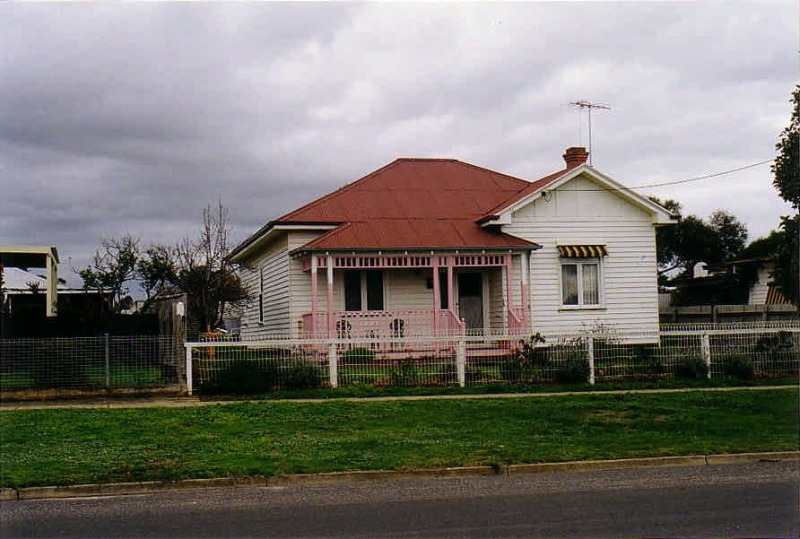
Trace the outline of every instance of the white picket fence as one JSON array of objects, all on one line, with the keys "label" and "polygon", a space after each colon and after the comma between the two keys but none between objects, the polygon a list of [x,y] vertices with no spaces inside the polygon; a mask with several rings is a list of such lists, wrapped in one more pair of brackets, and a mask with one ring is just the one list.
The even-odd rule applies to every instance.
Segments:
[{"label": "white picket fence", "polygon": [[800,364],[800,322],[790,321],[722,324],[668,324],[658,333],[620,339],[612,327],[591,328],[579,333],[539,336],[522,339],[518,336],[485,334],[456,334],[449,336],[422,336],[395,338],[293,339],[279,336],[255,341],[186,342],[186,387],[189,393],[231,374],[231,369],[240,369],[239,376],[247,383],[260,376],[270,376],[269,389],[300,389],[319,386],[337,387],[356,384],[378,386],[434,386],[563,382],[587,382],[591,384],[614,382],[647,381],[683,377],[796,378]]}]

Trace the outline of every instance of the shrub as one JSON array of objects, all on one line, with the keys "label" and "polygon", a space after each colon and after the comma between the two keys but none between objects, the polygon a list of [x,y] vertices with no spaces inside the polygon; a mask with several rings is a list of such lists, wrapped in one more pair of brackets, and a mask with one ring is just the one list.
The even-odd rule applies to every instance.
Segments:
[{"label": "shrub", "polygon": [[414,386],[420,384],[421,378],[419,369],[414,358],[407,358],[406,359],[400,360],[396,366],[391,369],[390,374],[390,381],[392,386]]},{"label": "shrub", "polygon": [[675,374],[678,378],[689,379],[702,379],[707,377],[709,372],[708,365],[698,357],[688,357],[679,362],[676,367]]},{"label": "shrub", "polygon": [[374,362],[374,352],[368,348],[364,347],[358,347],[346,351],[341,358],[341,362],[345,364],[361,364]]},{"label": "shrub", "polygon": [[560,365],[556,371],[555,378],[558,383],[588,383],[590,371],[588,359],[580,358],[569,358],[564,364]]},{"label": "shrub", "polygon": [[[441,366],[435,377],[435,381],[440,385],[449,385],[458,383],[458,377],[457,366],[453,363],[448,363]],[[465,383],[474,383],[486,379],[486,375],[484,371],[478,368],[475,368],[470,365],[465,365]]]},{"label": "shrub", "polygon": [[318,366],[311,362],[301,359],[294,359],[281,371],[280,384],[281,388],[287,390],[298,390],[319,388],[322,384],[322,375]]},{"label": "shrub", "polygon": [[199,389],[201,394],[220,394],[245,395],[269,392],[276,387],[279,376],[278,364],[274,361],[262,362],[257,362],[249,360],[234,360],[208,380],[202,383]]},{"label": "shrub", "polygon": [[542,346],[545,342],[545,338],[540,333],[536,333],[527,340],[520,340],[520,347],[515,354],[504,357],[500,365],[500,376],[505,380],[511,382],[516,382],[533,381],[546,367],[550,365],[549,348]]},{"label": "shrub", "polygon": [[753,363],[747,358],[743,356],[734,356],[727,359],[724,363],[724,371],[727,376],[731,376],[741,380],[752,380],[755,376],[755,371]]},{"label": "shrub", "polygon": [[653,345],[634,345],[634,355],[638,364],[644,365],[649,374],[659,375],[664,372],[664,366],[660,357],[659,356],[657,347]]}]

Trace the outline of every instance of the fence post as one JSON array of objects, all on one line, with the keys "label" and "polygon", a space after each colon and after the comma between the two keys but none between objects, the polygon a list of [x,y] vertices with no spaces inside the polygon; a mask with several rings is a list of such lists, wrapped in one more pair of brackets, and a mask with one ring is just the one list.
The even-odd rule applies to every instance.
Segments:
[{"label": "fence post", "polygon": [[329,344],[328,352],[329,370],[329,379],[331,387],[334,388],[338,387],[338,350],[337,345],[335,341],[331,340]]},{"label": "fence post", "polygon": [[595,367],[594,346],[594,342],[593,335],[589,332],[587,339],[587,351],[589,371],[589,377],[588,381],[590,385],[595,385]]},{"label": "fence post", "polygon": [[458,383],[460,387],[465,387],[466,379],[466,339],[464,335],[461,335],[457,343],[456,354],[456,366]]},{"label": "fence post", "polygon": [[109,334],[105,332],[104,336],[105,354],[105,385],[106,389],[110,389],[111,385],[110,376],[110,351]]},{"label": "fence post", "polygon": [[711,379],[712,376],[711,371],[711,356],[710,339],[708,333],[703,333],[701,336],[701,356],[703,361],[707,367],[707,378]]},{"label": "fence post", "polygon": [[193,391],[193,382],[192,359],[192,347],[185,343],[186,357],[186,386],[188,395],[192,395]]}]

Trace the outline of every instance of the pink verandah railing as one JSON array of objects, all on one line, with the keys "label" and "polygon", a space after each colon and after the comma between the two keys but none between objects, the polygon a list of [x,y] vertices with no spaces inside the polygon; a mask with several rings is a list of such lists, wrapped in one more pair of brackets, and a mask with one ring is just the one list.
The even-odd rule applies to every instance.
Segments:
[{"label": "pink verandah railing", "polygon": [[[329,325],[328,312],[317,313],[315,317],[310,313],[302,315],[302,333],[305,338],[323,338],[328,336],[341,339],[371,339],[400,338],[414,336],[429,336],[437,333],[441,335],[451,335],[463,333],[465,324],[450,310],[440,310],[434,323],[435,311],[415,310],[387,310],[385,311],[339,311],[333,313],[333,323]],[[312,324],[314,318],[316,323]]]},{"label": "pink verandah railing", "polygon": [[524,335],[527,331],[526,325],[524,321],[524,312],[523,308],[517,308],[512,307],[508,309],[507,324],[508,322],[508,333],[511,335]]}]

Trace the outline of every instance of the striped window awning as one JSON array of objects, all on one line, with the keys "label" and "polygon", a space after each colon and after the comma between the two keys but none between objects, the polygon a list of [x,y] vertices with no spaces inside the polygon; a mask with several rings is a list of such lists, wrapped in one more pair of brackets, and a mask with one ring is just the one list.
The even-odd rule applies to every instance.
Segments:
[{"label": "striped window awning", "polygon": [[779,288],[773,285],[769,285],[765,302],[766,305],[792,305],[792,302],[784,296]]},{"label": "striped window awning", "polygon": [[605,245],[557,245],[561,258],[599,258],[609,255]]}]

